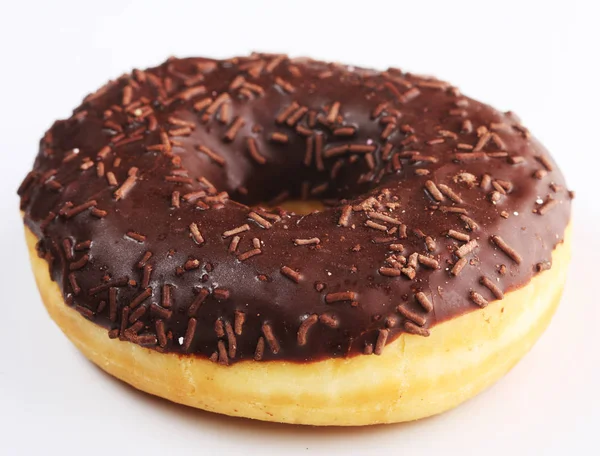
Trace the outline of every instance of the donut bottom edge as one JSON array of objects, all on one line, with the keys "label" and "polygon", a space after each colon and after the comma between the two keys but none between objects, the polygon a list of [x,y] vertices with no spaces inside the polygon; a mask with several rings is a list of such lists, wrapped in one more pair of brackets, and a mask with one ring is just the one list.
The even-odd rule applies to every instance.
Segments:
[{"label": "donut bottom edge", "polygon": [[110,374],[140,390],[178,403],[217,413],[275,422],[328,426],[353,426],[410,421],[442,413],[477,395],[507,373],[529,350],[547,327],[559,303],[566,278],[571,248],[570,224],[566,229],[564,240],[552,253],[552,268],[537,275],[525,287],[506,293],[504,300],[490,302],[488,306],[435,326],[427,338],[405,333],[385,347],[381,356],[371,355],[331,359],[311,363],[242,361],[229,366],[222,366],[207,359],[170,353],[162,353],[128,342],[109,338],[106,329],[88,320],[65,303],[58,284],[50,278],[47,262],[37,256],[35,235],[26,227],[25,234],[35,278],[44,304],[51,317],[70,340],[88,359]]}]

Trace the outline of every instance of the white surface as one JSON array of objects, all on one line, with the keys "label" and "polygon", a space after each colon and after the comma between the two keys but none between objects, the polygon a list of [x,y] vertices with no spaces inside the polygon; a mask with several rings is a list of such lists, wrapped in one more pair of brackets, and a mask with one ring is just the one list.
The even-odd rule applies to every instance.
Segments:
[{"label": "white surface", "polygon": [[[598,454],[597,433],[600,426],[600,299],[598,291],[599,224],[598,185],[600,108],[598,60],[598,8],[595,1],[493,2],[361,2],[211,1],[202,9],[197,3],[120,1],[41,2],[37,5],[14,1],[3,4],[0,31],[0,186],[1,218],[0,389],[0,454],[121,454],[139,452],[145,455],[226,454],[375,454],[386,448],[397,454],[562,454],[572,453]],[[504,109],[513,109],[558,159],[571,187],[577,191],[574,216],[575,236],[574,260],[564,299],[548,331],[520,364],[490,390],[448,414],[410,424],[354,429],[320,429],[268,424],[218,416],[178,406],[144,395],[109,377],[85,360],[69,343],[44,312],[28,264],[15,190],[34,160],[39,139],[55,118],[66,117],[87,93],[130,68],[157,64],[171,54],[226,56],[246,53],[252,50],[279,51],[377,67],[396,66],[438,76],[458,84],[465,93]]]}]

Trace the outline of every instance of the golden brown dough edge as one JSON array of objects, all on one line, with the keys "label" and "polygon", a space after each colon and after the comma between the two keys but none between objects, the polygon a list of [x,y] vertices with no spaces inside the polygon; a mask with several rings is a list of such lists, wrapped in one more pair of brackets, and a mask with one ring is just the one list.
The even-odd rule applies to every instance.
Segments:
[{"label": "golden brown dough edge", "polygon": [[560,300],[570,258],[570,225],[565,232],[565,241],[554,249],[552,268],[534,277],[528,285],[506,294],[503,300],[434,327],[429,338],[404,334],[385,348],[381,356],[359,356],[347,359],[332,359],[306,364],[281,361],[264,362],[244,361],[225,367],[202,358],[160,353],[132,343],[108,338],[107,330],[91,322],[66,305],[58,286],[49,276],[47,263],[38,257],[35,248],[37,237],[26,227],[25,232],[34,274],[44,303],[49,314],[67,336],[87,358],[112,375],[143,391],[183,404],[214,412],[268,421],[302,424],[348,426],[409,421],[444,412],[481,392],[505,374],[532,346],[547,326]]}]

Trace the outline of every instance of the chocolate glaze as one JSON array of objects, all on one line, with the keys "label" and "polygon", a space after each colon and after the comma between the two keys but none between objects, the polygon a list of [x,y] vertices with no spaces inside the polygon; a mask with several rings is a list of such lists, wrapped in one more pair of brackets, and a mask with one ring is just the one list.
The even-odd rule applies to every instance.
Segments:
[{"label": "chocolate glaze", "polygon": [[[561,241],[570,215],[570,195],[553,160],[511,113],[504,114],[464,96],[449,84],[392,69],[380,72],[309,60],[259,54],[222,61],[203,59],[171,59],[156,68],[125,75],[86,98],[69,119],[56,122],[44,137],[33,169],[20,188],[26,225],[38,236],[38,253],[49,261],[51,275],[60,286],[67,303],[114,336],[162,351],[192,354],[224,363],[255,358],[280,360],[307,361],[375,352],[407,330],[425,335],[436,324],[474,310],[501,295],[480,282],[485,275],[504,293],[527,284],[537,271],[547,268],[554,246]],[[306,216],[275,210],[268,229],[248,217],[251,206],[284,196],[295,199],[309,194],[334,206]],[[246,224],[235,253],[228,252],[233,236],[223,238],[223,232]],[[446,235],[454,229],[477,241],[477,247],[455,252],[467,242]],[[423,255],[416,268],[398,272],[415,252]],[[519,255],[507,254],[490,240],[496,234]],[[463,251],[466,264],[456,277],[450,273]],[[201,189],[208,195],[186,201],[182,196]],[[318,238],[318,244],[296,245],[294,240]],[[259,253],[240,261],[236,256],[257,248]],[[131,174],[132,187],[115,193]],[[375,211],[398,220],[406,226],[376,216]],[[433,309],[417,299],[421,291]],[[73,211],[72,207],[91,201],[88,207]],[[357,152],[341,146],[350,145],[361,145]],[[189,183],[165,180],[187,178]]]}]

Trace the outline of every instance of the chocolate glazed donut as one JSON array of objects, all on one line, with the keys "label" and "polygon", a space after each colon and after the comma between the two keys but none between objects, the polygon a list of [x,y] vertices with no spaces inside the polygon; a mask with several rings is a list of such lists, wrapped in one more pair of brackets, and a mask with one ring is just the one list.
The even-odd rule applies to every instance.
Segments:
[{"label": "chocolate glazed donut", "polygon": [[[481,308],[528,283],[536,273],[551,267],[552,251],[562,240],[569,220],[571,195],[550,156],[511,113],[502,113],[466,97],[450,84],[391,68],[383,72],[276,55],[257,55],[220,61],[198,58],[169,60],[158,67],[125,75],[88,96],[69,119],[56,122],[43,138],[35,165],[19,189],[26,226],[38,237],[38,256],[45,258],[66,302],[85,318],[107,329],[107,335],[164,352],[186,353],[227,365],[243,360],[284,360],[304,362],[366,354],[378,355],[404,331],[426,337],[435,325]],[[276,206],[289,199],[321,200],[326,209],[308,214],[295,214]]]}]

